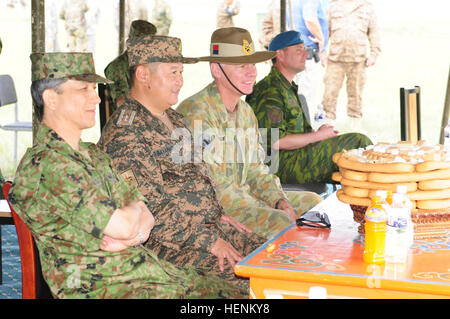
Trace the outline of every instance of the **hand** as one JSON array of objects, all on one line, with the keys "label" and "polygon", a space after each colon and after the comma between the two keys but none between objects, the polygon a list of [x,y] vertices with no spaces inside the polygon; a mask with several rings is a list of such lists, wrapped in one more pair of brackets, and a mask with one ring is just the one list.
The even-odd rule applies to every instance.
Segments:
[{"label": "hand", "polygon": [[366,61],[366,65],[367,67],[372,66],[376,63],[376,58],[372,56],[369,56]]},{"label": "hand", "polygon": [[232,268],[234,268],[235,264],[240,261],[243,257],[240,254],[232,245],[220,238],[218,238],[211,250],[211,253],[216,256],[219,260],[219,267],[221,271],[224,271],[224,264],[225,258],[229,263]]},{"label": "hand", "polygon": [[321,138],[321,140],[323,140],[337,136],[339,132],[333,128],[335,127],[329,124],[322,124],[316,132],[318,134],[320,134]]},{"label": "hand", "polygon": [[295,212],[290,203],[286,200],[281,200],[279,203],[277,208],[284,211],[289,217],[293,223],[297,218],[297,216]]},{"label": "hand", "polygon": [[245,232],[252,233],[252,230],[247,227],[234,219],[233,217],[225,215],[222,215],[220,219],[220,222],[225,224],[227,223],[233,226],[240,232],[247,231]]},{"label": "hand", "polygon": [[320,53],[319,56],[320,54],[320,58],[322,67],[326,67],[326,66],[328,62],[328,58],[326,53]]},{"label": "hand", "polygon": [[105,235],[102,239],[102,241],[100,245],[100,249],[110,252],[117,252],[126,249],[130,247],[135,246],[141,243],[141,239],[138,237],[134,238],[130,240],[125,240],[115,239]]}]

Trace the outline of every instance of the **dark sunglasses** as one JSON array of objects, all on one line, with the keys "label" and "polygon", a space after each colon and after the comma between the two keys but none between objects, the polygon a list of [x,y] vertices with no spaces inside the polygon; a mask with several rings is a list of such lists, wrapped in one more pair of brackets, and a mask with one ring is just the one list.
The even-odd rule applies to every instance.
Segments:
[{"label": "dark sunglasses", "polygon": [[326,213],[321,212],[317,211],[308,211],[299,218],[296,221],[297,226],[304,226],[318,228],[331,228],[331,225],[328,217]]}]

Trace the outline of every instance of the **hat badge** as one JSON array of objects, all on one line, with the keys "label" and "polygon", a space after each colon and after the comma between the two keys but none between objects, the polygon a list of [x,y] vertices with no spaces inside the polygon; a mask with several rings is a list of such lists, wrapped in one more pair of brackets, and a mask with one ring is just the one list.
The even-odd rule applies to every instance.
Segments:
[{"label": "hat badge", "polygon": [[253,49],[252,46],[247,40],[243,39],[243,41],[242,50],[245,55],[249,55],[253,53]]}]

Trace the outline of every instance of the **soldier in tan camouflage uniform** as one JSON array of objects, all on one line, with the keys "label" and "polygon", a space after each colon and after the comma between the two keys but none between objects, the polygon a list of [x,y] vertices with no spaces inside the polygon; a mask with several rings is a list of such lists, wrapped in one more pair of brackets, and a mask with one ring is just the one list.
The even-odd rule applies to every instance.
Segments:
[{"label": "soldier in tan camouflage uniform", "polygon": [[267,50],[270,42],[276,35],[280,33],[281,26],[280,17],[280,0],[272,0],[269,5],[267,11],[266,15],[262,22],[261,30],[261,34],[259,40],[260,44]]},{"label": "soldier in tan camouflage uniform", "polygon": [[60,19],[64,20],[68,38],[67,43],[68,50],[74,52],[85,52],[87,49],[88,40],[87,42],[87,25],[85,17],[85,14],[89,9],[87,5],[86,0],[66,0],[63,5],[60,12]]},{"label": "soldier in tan camouflage uniform", "polygon": [[[336,120],[336,106],[339,93],[345,77],[348,78],[346,82],[348,99],[347,106],[347,114],[350,118],[352,129],[361,131],[362,103],[362,95],[366,78],[366,67],[374,65],[381,50],[376,17],[372,4],[366,0],[334,0],[329,3],[328,11],[329,37],[330,41],[327,66],[324,78],[325,89],[322,103],[328,119],[332,121]],[[370,52],[367,57],[367,42],[370,42]]]},{"label": "soldier in tan camouflage uniform", "polygon": [[142,245],[147,240],[154,225],[154,218],[144,203],[144,198],[137,189],[124,181],[119,173],[113,169],[111,159],[92,143],[85,143],[80,140],[81,130],[94,126],[96,105],[100,100],[96,92],[96,82],[108,81],[96,74],[91,53],[35,53],[31,55],[32,65],[32,93],[36,114],[41,122],[33,147],[28,149],[18,168],[9,195],[10,203],[31,231],[38,247],[44,277],[54,297],[63,298],[233,298],[245,296],[245,292],[214,276],[207,276],[191,267],[179,268],[158,258],[156,254]]},{"label": "soldier in tan camouflage uniform", "polygon": [[152,13],[152,23],[156,26],[158,35],[168,35],[169,33],[170,27],[172,23],[172,16],[171,7],[167,0],[155,0],[154,7]]},{"label": "soldier in tan camouflage uniform", "polygon": [[[129,89],[130,79],[127,51],[126,51],[110,62],[107,66],[104,71],[106,78],[114,82],[109,85],[112,102],[111,113],[116,109],[116,107],[122,104]],[[129,38],[133,38],[145,35],[155,34],[157,30],[153,24],[144,20],[136,20],[131,23],[129,34]]]},{"label": "soldier in tan camouflage uniform", "polygon": [[261,145],[261,136],[258,129],[258,123],[252,108],[240,98],[252,92],[257,77],[255,64],[272,58],[275,53],[266,51],[255,52],[252,38],[246,29],[232,27],[219,29],[214,32],[211,38],[211,56],[199,59],[203,61],[210,61],[210,67],[214,81],[202,90],[181,103],[176,110],[185,115],[184,121],[195,137],[200,136],[206,146],[202,153],[203,159],[208,165],[210,173],[216,185],[216,189],[220,204],[224,207],[225,213],[245,225],[259,235],[270,238],[289,226],[299,216],[320,202],[322,197],[312,192],[283,192],[278,177],[269,173],[269,168],[264,162],[265,153]]},{"label": "soldier in tan camouflage uniform", "polygon": [[[183,84],[182,72],[184,63],[196,62],[196,60],[183,58],[180,51],[181,41],[177,38],[158,36],[146,36],[128,39],[127,50],[134,75],[129,96],[108,121],[103,131],[98,145],[112,157],[114,165],[124,177],[137,186],[146,198],[147,206],[155,216],[155,227],[146,246],[156,252],[158,256],[179,266],[186,265],[211,269],[214,273],[244,287],[248,287],[248,280],[236,277],[234,273],[235,263],[264,243],[265,239],[254,234],[247,228],[225,215],[217,200],[215,191],[205,163],[191,158],[183,160],[183,154],[179,156],[179,146],[187,146],[186,150],[180,150],[191,154],[194,146],[188,130],[184,125],[180,114],[169,107],[177,103],[177,95]],[[184,141],[172,136],[183,137],[189,137]]]},{"label": "soldier in tan camouflage uniform", "polygon": [[217,28],[232,27],[234,26],[233,17],[240,13],[240,2],[237,0],[224,0],[219,3],[219,6],[217,12]]}]

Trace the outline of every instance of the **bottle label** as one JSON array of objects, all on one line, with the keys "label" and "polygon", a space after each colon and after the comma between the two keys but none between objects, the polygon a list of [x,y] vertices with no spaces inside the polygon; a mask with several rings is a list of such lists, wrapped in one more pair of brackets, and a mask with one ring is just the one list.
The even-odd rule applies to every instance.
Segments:
[{"label": "bottle label", "polygon": [[387,221],[386,220],[386,214],[384,210],[374,207],[373,208],[369,208],[366,213],[366,220],[371,222],[375,222],[379,223]]}]

